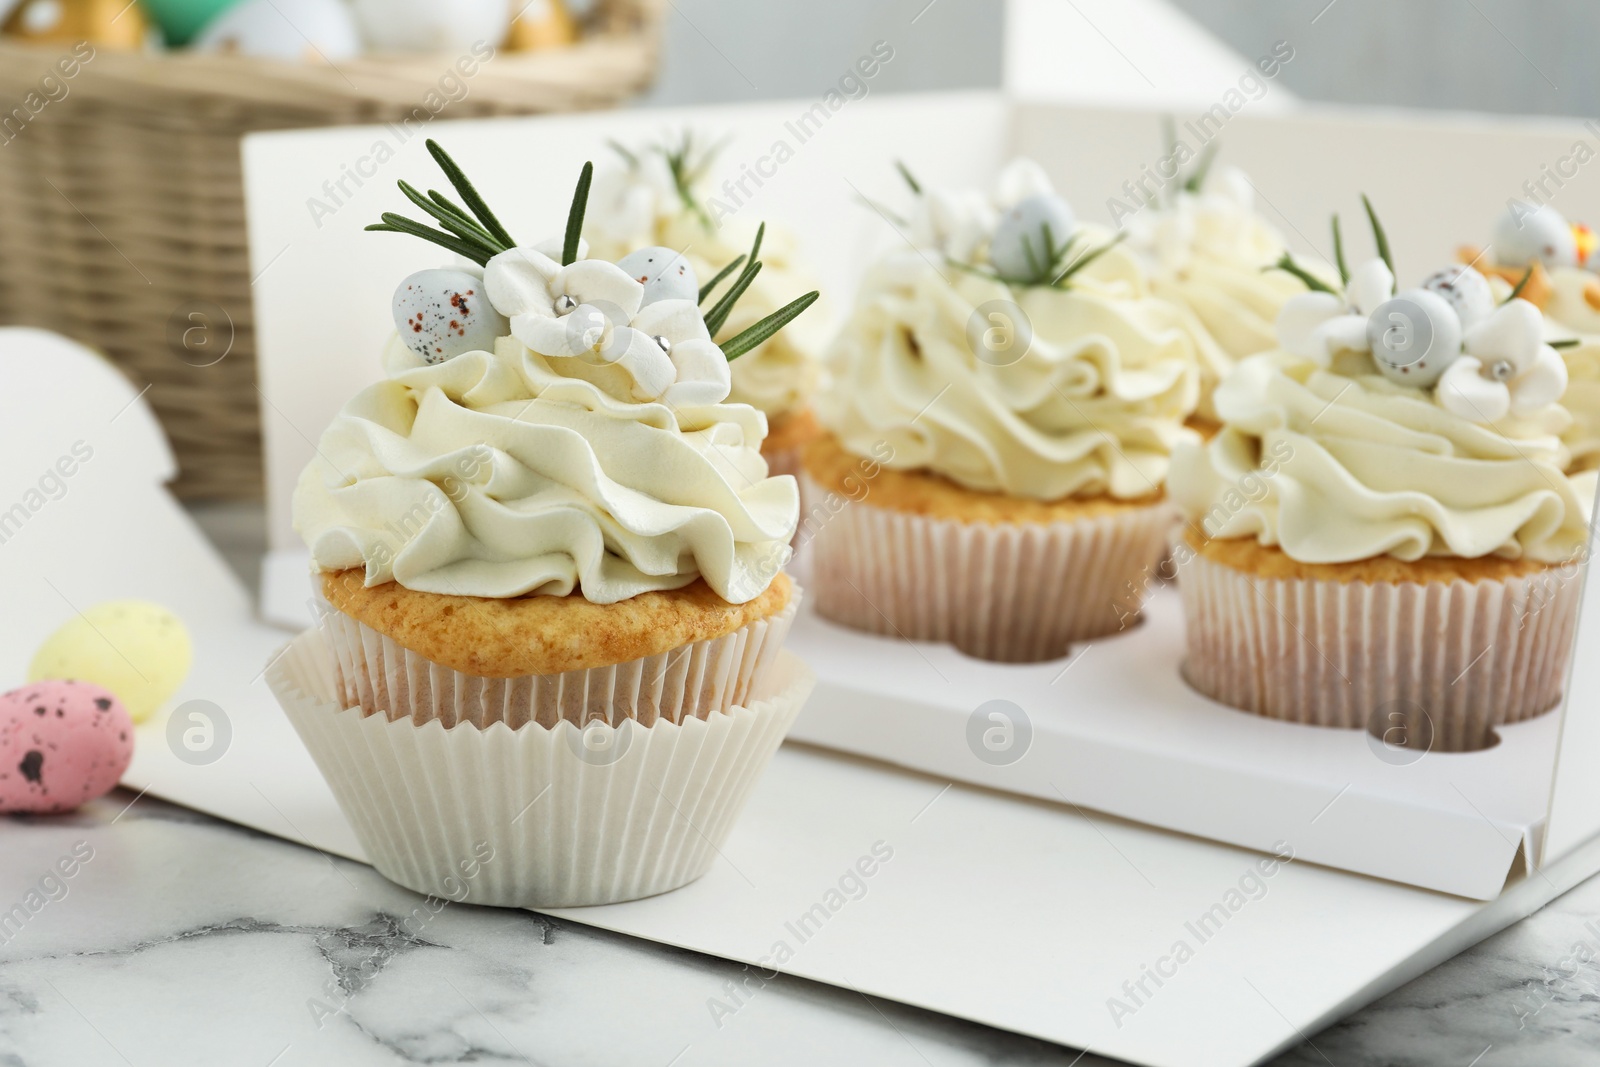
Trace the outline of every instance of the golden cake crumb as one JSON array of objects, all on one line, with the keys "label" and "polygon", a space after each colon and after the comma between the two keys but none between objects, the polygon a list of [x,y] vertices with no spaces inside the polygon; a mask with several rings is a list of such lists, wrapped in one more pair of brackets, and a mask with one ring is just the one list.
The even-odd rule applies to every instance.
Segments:
[{"label": "golden cake crumb", "polygon": [[765,457],[789,450],[801,449],[823,433],[813,410],[808,408],[783,413],[769,417],[769,430],[760,450]]},{"label": "golden cake crumb", "polygon": [[832,434],[824,433],[804,449],[804,470],[819,486],[884,509],[936,518],[999,525],[1080,521],[1157,505],[1165,498],[1160,491],[1141,498],[1123,500],[1105,494],[1044,501],[968,489],[932,471],[893,470],[848,451]]},{"label": "golden cake crumb", "polygon": [[1538,573],[1559,566],[1526,559],[1513,560],[1494,556],[1475,558],[1427,557],[1410,563],[1390,556],[1340,563],[1305,563],[1295,560],[1276,546],[1262,546],[1254,538],[1206,539],[1191,524],[1184,533],[1188,545],[1209,561],[1264,578],[1342,582],[1403,583],[1503,581]]},{"label": "golden cake crumb", "polygon": [[359,568],[323,574],[324,597],[338,610],[431,661],[473,676],[499,678],[552,674],[621,664],[727,634],[783,611],[794,591],[789,576],[780,572],[762,596],[742,605],[729,604],[700,579],[680,590],[648,592],[610,605],[591,604],[580,595],[483,598],[412,591],[395,582],[367,588]]}]

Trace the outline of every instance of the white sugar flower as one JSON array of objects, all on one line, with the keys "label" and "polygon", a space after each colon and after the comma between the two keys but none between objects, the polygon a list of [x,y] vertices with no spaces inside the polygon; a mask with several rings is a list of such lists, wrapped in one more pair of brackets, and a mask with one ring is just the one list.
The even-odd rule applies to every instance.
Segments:
[{"label": "white sugar flower", "polygon": [[1566,363],[1555,350],[1543,342],[1543,322],[1538,308],[1521,298],[1508,301],[1485,320],[1464,332],[1463,354],[1446,369],[1435,390],[1438,403],[1453,414],[1475,422],[1494,422],[1508,414],[1522,417],[1559,400],[1568,385]]},{"label": "white sugar flower", "polygon": [[643,303],[644,286],[612,262],[580,259],[564,267],[544,250],[548,245],[514,248],[491,259],[485,268],[485,287],[493,306],[510,320],[511,332],[522,344],[546,357],[584,357],[598,363],[618,365],[632,377],[632,399],[644,401],[660,399],[676,380],[676,370],[667,352],[649,335],[631,326]]},{"label": "white sugar flower", "polygon": [[1277,330],[1283,350],[1326,366],[1334,355],[1341,350],[1368,351],[1368,316],[1394,294],[1395,278],[1382,259],[1371,259],[1352,272],[1343,295],[1320,291],[1309,292],[1291,297],[1284,305],[1277,319]]}]

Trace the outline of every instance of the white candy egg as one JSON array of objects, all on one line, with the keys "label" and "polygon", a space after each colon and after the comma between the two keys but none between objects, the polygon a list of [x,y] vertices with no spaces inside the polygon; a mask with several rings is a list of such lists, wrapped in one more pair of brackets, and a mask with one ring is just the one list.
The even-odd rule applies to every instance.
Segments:
[{"label": "white candy egg", "polygon": [[376,52],[468,51],[479,41],[496,48],[504,41],[511,21],[511,0],[450,0],[449,4],[437,0],[355,0],[354,9],[363,37]]},{"label": "white candy egg", "polygon": [[1468,329],[1489,317],[1495,309],[1495,300],[1487,278],[1469,265],[1443,268],[1430,276],[1422,283],[1421,288],[1439,294],[1453,307],[1464,329]]},{"label": "white candy egg", "polygon": [[1577,265],[1577,247],[1570,226],[1560,213],[1547,205],[1536,207],[1520,203],[1500,216],[1492,235],[1492,258],[1498,263],[1510,266],[1524,266],[1536,260],[1548,267],[1568,267]]},{"label": "white candy egg", "polygon": [[496,338],[510,334],[509,322],[489,303],[482,279],[466,271],[451,269],[431,269],[415,273],[400,283],[394,294],[392,307],[395,324],[407,346],[428,364],[437,364],[469,351],[492,351]]},{"label": "white candy egg", "polygon": [[336,62],[353,58],[363,51],[353,14],[341,0],[244,0],[216,17],[202,29],[191,47],[200,52],[222,52],[294,62]]},{"label": "white candy egg", "polygon": [[1368,319],[1367,336],[1373,358],[1382,374],[1395,383],[1421,388],[1432,387],[1461,352],[1463,330],[1461,322],[1449,300],[1430,289],[1412,289],[1404,292],[1378,306]]},{"label": "white candy egg", "polygon": [[698,281],[694,270],[681,253],[667,247],[656,246],[635,250],[617,261],[617,266],[644,286],[643,306],[663,300],[682,299],[694,301],[698,299]]},{"label": "white candy egg", "polygon": [[[1052,194],[1035,194],[1022,199],[1002,216],[990,241],[989,259],[997,273],[1005,279],[1033,279],[1050,270],[1053,254],[1064,246],[1073,230],[1075,221],[1071,208],[1063,199]],[[1045,235],[1046,226],[1049,231],[1048,241]]]}]

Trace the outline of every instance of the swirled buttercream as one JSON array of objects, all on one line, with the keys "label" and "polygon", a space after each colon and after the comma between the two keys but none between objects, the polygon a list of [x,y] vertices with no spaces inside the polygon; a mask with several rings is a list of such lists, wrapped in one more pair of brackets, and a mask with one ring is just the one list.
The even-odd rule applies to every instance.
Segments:
[{"label": "swirled buttercream", "polygon": [[1224,429],[1208,443],[1183,442],[1174,453],[1169,487],[1178,505],[1213,538],[1253,537],[1305,563],[1342,563],[1387,555],[1408,561],[1430,556],[1523,558],[1554,563],[1571,559],[1584,547],[1594,493],[1594,475],[1565,475],[1568,456],[1560,436],[1571,416],[1557,403],[1487,425],[1452,414],[1420,390],[1395,383],[1377,373],[1369,354],[1344,350],[1326,364],[1280,351],[1244,360],[1215,393]]},{"label": "swirled buttercream", "polygon": [[[620,362],[605,363],[584,355],[544,355],[509,337],[498,340],[494,352],[472,351],[427,367],[396,339],[384,354],[389,376],[351,399],[325,432],[294,493],[294,519],[320,570],[363,568],[367,586],[393,580],[412,590],[486,597],[580,593],[592,603],[613,603],[647,591],[681,588],[701,576],[723,599],[740,604],[760,595],[785,560],[798,515],[797,485],[790,477],[769,478],[758,448],[766,432],[766,417],[749,406],[691,397],[685,405],[633,399],[634,383]],[[548,327],[530,319],[531,337]]]},{"label": "swirled buttercream", "polygon": [[[878,455],[884,442],[892,448],[891,468],[931,470],[969,488],[1043,500],[1103,494],[1128,499],[1152,495],[1162,488],[1172,447],[1189,432],[1182,425],[1199,398],[1200,369],[1196,340],[1180,310],[1143,292],[1136,266],[1114,251],[1074,278],[1071,287],[1015,286],[951,265],[941,271],[920,254],[898,253],[875,266],[863,284],[854,310],[828,359],[833,381],[816,402],[823,421],[853,452]],[[1024,327],[1002,312],[999,327],[1031,329],[1031,345],[1018,359],[996,358],[972,338],[991,326],[993,301],[1011,301],[1022,310]]]}]

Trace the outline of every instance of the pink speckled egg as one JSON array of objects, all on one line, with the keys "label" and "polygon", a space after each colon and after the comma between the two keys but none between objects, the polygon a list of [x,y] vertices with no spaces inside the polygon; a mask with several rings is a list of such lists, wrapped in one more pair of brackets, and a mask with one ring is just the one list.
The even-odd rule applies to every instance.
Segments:
[{"label": "pink speckled egg", "polygon": [[107,793],[116,785],[131,761],[134,746],[132,720],[123,705],[110,691],[89,683],[55,680],[37,682],[0,695],[0,812],[67,812]]}]

